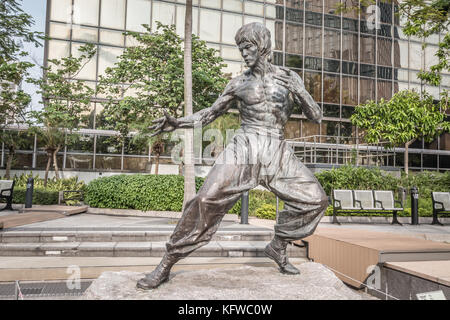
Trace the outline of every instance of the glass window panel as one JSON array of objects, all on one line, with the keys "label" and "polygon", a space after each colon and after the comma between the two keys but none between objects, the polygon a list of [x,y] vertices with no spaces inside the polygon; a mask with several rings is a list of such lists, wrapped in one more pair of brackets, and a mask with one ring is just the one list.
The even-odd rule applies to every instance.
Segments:
[{"label": "glass window panel", "polygon": [[242,6],[243,4],[244,3],[240,0],[227,0],[223,1],[223,9],[225,10],[237,12],[243,12]]},{"label": "glass window panel", "polygon": [[380,24],[380,28],[378,30],[378,36],[381,36],[390,38],[392,36],[391,33],[391,25]]},{"label": "glass window panel", "polygon": [[425,85],[425,91],[431,95],[435,100],[439,100],[440,98],[440,92],[439,87],[427,85]]},{"label": "glass window panel", "polygon": [[236,33],[238,30],[242,25],[242,17],[243,16],[234,14],[226,13],[224,11],[222,18],[223,19],[222,24],[222,42],[225,43],[231,44],[235,44],[235,37]]},{"label": "glass window panel", "polygon": [[339,16],[327,15],[325,15],[324,18],[325,19],[324,23],[325,27],[328,27],[340,29],[341,25],[341,20]]},{"label": "glass window panel", "polygon": [[355,107],[353,106],[347,106],[343,105],[342,108],[342,118],[347,119],[351,117],[351,116],[355,111]]},{"label": "glass window panel", "polygon": [[[153,7],[152,30],[155,31],[157,27],[156,22],[157,21],[161,22],[162,24],[169,25],[175,24],[175,5],[167,3],[156,1],[153,2]],[[184,20],[184,13],[182,16],[183,22]],[[194,31],[194,27],[195,23],[193,23],[193,29]],[[193,10],[193,18],[194,16],[194,8]],[[184,11],[185,13],[185,8]],[[184,30],[184,26],[183,29]]]},{"label": "glass window panel", "polygon": [[98,40],[98,28],[78,27],[74,27],[72,31],[72,40],[82,41],[91,42],[95,42],[95,44]]},{"label": "glass window panel", "polygon": [[339,118],[340,116],[340,107],[339,105],[329,104],[324,104],[323,107],[323,116],[326,117],[334,117]]},{"label": "glass window panel", "polygon": [[304,120],[302,120],[302,136],[304,137],[308,137],[321,134],[320,133],[320,126],[310,121]]},{"label": "glass window panel", "polygon": [[219,9],[221,8],[221,0],[202,0],[201,2],[201,6],[203,7]]},{"label": "glass window panel", "polygon": [[[342,24],[342,28],[345,30],[356,32],[358,32],[358,20],[346,18],[343,18]],[[363,32],[363,30],[360,31]]]},{"label": "glass window panel", "polygon": [[321,102],[322,98],[321,97],[321,88],[322,84],[321,77],[321,73],[311,72],[305,72],[304,75],[304,82],[306,90],[307,90],[314,99],[315,101],[320,102]]},{"label": "glass window panel", "polygon": [[[193,6],[198,6],[199,4],[199,0],[193,0],[192,2]],[[186,4],[186,0],[179,0],[176,2]],[[171,1],[174,2],[174,0]],[[155,0],[157,1],[159,0]]]},{"label": "glass window panel", "polygon": [[[275,6],[270,5],[266,5],[266,18],[270,18],[275,19],[276,17],[276,10]],[[226,0],[225,2],[227,2]]]},{"label": "glass window panel", "polygon": [[361,64],[360,67],[360,72],[361,76],[370,77],[375,77],[375,67],[376,66],[372,65]]},{"label": "glass window panel", "polygon": [[390,67],[377,66],[377,76],[378,78],[387,79],[392,79],[392,68]]},{"label": "glass window panel", "polygon": [[130,36],[126,36],[126,47],[130,47],[137,46],[139,45],[139,41],[134,38],[135,37]]},{"label": "glass window panel", "polygon": [[223,73],[232,77],[235,77],[241,74],[245,69],[245,67],[243,63],[236,62],[230,61],[225,61],[225,65],[226,64],[228,65],[222,69]]},{"label": "glass window panel", "polygon": [[423,167],[426,168],[437,168],[437,162],[438,158],[437,155],[429,154],[423,154]]},{"label": "glass window panel", "polygon": [[236,46],[232,47],[233,46],[227,46],[223,45],[222,48],[222,57],[225,59],[236,60],[240,61],[242,60],[241,55],[239,50]]},{"label": "glass window panel", "polygon": [[431,45],[427,45],[425,48],[425,66],[426,70],[430,70],[430,67],[439,63],[439,58],[434,54],[436,54],[438,50],[438,46]]},{"label": "glass window panel", "polygon": [[291,53],[303,54],[303,27],[300,25],[287,23],[286,26],[286,52]]},{"label": "glass window panel", "polygon": [[410,82],[421,83],[421,81],[418,77],[419,71],[410,70],[409,72],[410,76]]},{"label": "glass window panel", "polygon": [[200,12],[200,39],[207,41],[220,42],[220,29],[221,13],[218,11],[208,10],[202,9]]},{"label": "glass window panel", "polygon": [[286,57],[286,66],[300,69],[303,68],[303,61],[302,56],[296,55],[291,55],[287,54]]},{"label": "glass window panel", "polygon": [[[303,10],[304,5],[304,1],[302,0],[286,0],[286,7],[291,8]],[[279,1],[276,2],[279,4],[283,4],[283,0]]]},{"label": "glass window panel", "polygon": [[300,131],[300,121],[296,120],[298,121],[288,121],[285,126],[285,131],[284,131],[286,140],[287,139],[291,139],[298,138],[301,136]]},{"label": "glass window panel", "polygon": [[322,70],[322,59],[318,58],[310,57],[305,57],[305,63],[304,61],[305,66],[304,67],[305,69],[318,70]]},{"label": "glass window panel", "polygon": [[361,47],[360,58],[361,62],[374,64],[375,62],[375,38],[370,36],[361,36],[360,43]]},{"label": "glass window panel", "polygon": [[422,58],[423,52],[421,43],[414,42],[410,42],[410,68],[413,69],[419,70],[421,69],[423,64],[422,62]]},{"label": "glass window panel", "polygon": [[108,47],[104,46],[100,46],[99,53],[99,62],[98,71],[99,75],[103,75],[107,67],[113,67],[118,57],[119,56],[123,53],[123,49],[121,48]]},{"label": "glass window panel", "polygon": [[394,82],[394,93],[396,93],[400,91],[407,90],[409,89],[409,86],[407,82]]},{"label": "glass window panel", "polygon": [[357,62],[358,60],[358,35],[353,33],[343,32],[342,35],[343,36],[342,47],[343,52],[342,53],[342,59],[345,60]]},{"label": "glass window panel", "polygon": [[392,41],[387,39],[380,38],[379,37],[377,41],[378,45],[377,52],[378,53],[377,60],[377,64],[381,65],[390,66],[392,65]]},{"label": "glass window panel", "polygon": [[340,102],[340,79],[338,75],[326,74],[324,74],[324,84],[323,82],[324,94],[323,101],[326,102],[331,103],[335,103],[339,104]]},{"label": "glass window panel", "polygon": [[274,50],[279,50],[279,51],[283,50],[283,23],[279,21],[275,21],[274,27],[274,31],[273,33],[269,26],[268,24],[268,26],[271,31],[272,37],[272,42],[274,45]]},{"label": "glass window panel", "polygon": [[[185,28],[185,15],[186,7],[184,6],[179,6],[179,4],[176,8],[176,30],[178,35],[184,38]],[[192,16],[193,22],[192,27],[192,33],[198,35],[198,9],[194,7],[193,9]]]},{"label": "glass window panel", "polygon": [[320,57],[322,56],[322,30],[323,29],[314,27],[306,26],[305,33],[305,45],[306,43],[305,51],[305,55]]},{"label": "glass window panel", "polygon": [[381,22],[388,23],[392,23],[392,4],[391,2],[383,1],[378,1],[378,6],[380,9],[381,16],[380,17]]},{"label": "glass window panel", "polygon": [[[97,60],[95,55],[83,68],[79,73],[77,77],[78,79],[91,80],[96,80],[96,64]],[[72,54],[74,57],[78,57],[82,54],[79,51],[79,49],[83,44],[76,43],[72,43]]]},{"label": "glass window panel", "polygon": [[264,16],[264,5],[262,4],[257,3],[249,1],[246,1],[244,2],[245,6],[245,13],[259,16]]},{"label": "glass window panel", "polygon": [[295,22],[302,23],[304,18],[303,16],[304,16],[303,10],[294,9],[290,8],[287,8],[286,11],[286,20]]},{"label": "glass window panel", "polygon": [[348,105],[357,105],[358,103],[358,79],[355,77],[342,76],[342,103]]},{"label": "glass window panel", "polygon": [[397,39],[394,43],[394,67],[399,68],[408,68],[408,42],[406,41],[397,41]]},{"label": "glass window panel", "polygon": [[396,69],[394,70],[395,80],[405,81],[408,81],[408,70],[406,69]]},{"label": "glass window panel", "polygon": [[71,23],[72,1],[73,0],[52,0],[51,3],[50,20],[60,21],[62,22]]},{"label": "glass window panel", "polygon": [[342,61],[342,73],[344,74],[357,75],[358,73],[358,65],[357,63]]},{"label": "glass window panel", "polygon": [[305,3],[305,8],[307,11],[311,11],[315,12],[322,13],[322,0],[306,0]]},{"label": "glass window panel", "polygon": [[283,66],[283,54],[280,52],[273,52],[273,64],[281,66]]},{"label": "glass window panel", "polygon": [[390,81],[382,81],[378,80],[377,84],[377,88],[378,92],[377,93],[377,98],[379,102],[382,98],[385,100],[390,100],[392,96],[392,82]]},{"label": "glass window panel", "polygon": [[76,24],[98,26],[99,12],[99,0],[74,0],[74,10],[73,23]]},{"label": "glass window panel", "polygon": [[124,44],[124,36],[122,32],[113,31],[105,30],[101,30],[100,33],[100,42],[105,44],[109,44],[119,46],[123,46]]},{"label": "glass window panel", "polygon": [[340,59],[340,32],[332,30],[326,29],[324,31],[324,56],[330,58],[336,59]]},{"label": "glass window panel", "polygon": [[305,16],[305,21],[308,25],[309,24],[320,26],[322,25],[322,14],[314,12],[308,11],[306,11]]},{"label": "glass window panel", "polygon": [[107,1],[102,1],[101,12],[101,26],[103,27],[119,29],[124,29],[125,19],[125,0],[109,0]]},{"label": "glass window panel", "polygon": [[50,23],[49,34],[50,37],[53,38],[66,39],[70,39],[70,25],[66,24],[58,23]]},{"label": "glass window panel", "polygon": [[340,61],[338,60],[334,60],[324,59],[323,68],[324,71],[339,73],[340,71]]},{"label": "glass window panel", "polygon": [[371,79],[367,79],[361,78],[360,81],[360,104],[366,103],[367,101],[371,100],[375,100],[375,81]]},{"label": "glass window panel", "polygon": [[264,19],[262,18],[251,16],[249,16],[245,15],[244,18],[244,24],[248,24],[250,23],[257,22],[263,24],[264,24]]},{"label": "glass window panel", "polygon": [[147,30],[141,25],[144,24],[150,25],[151,9],[151,0],[127,0],[127,24],[126,29],[129,31],[144,32]]},{"label": "glass window panel", "polygon": [[48,59],[59,59],[63,57],[68,57],[70,54],[70,43],[67,41],[53,40],[49,40],[48,45]]},{"label": "glass window panel", "polygon": [[337,13],[336,12],[341,1],[339,0],[327,0],[323,2],[325,3],[324,12],[327,14],[335,14],[339,15],[341,14]]}]

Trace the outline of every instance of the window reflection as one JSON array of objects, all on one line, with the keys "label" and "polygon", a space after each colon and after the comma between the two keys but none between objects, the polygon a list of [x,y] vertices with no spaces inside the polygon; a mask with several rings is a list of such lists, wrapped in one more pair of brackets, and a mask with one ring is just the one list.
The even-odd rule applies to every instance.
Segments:
[{"label": "window reflection", "polygon": [[305,70],[304,77],[304,82],[306,90],[311,94],[315,101],[320,102],[321,102],[321,87],[322,83],[321,78],[321,73],[311,72],[306,72]]},{"label": "window reflection", "polygon": [[340,32],[335,30],[325,29],[324,34],[324,56],[330,58],[336,59],[340,59]]},{"label": "window reflection", "polygon": [[323,86],[324,90],[324,96],[323,100],[324,102],[333,103],[340,103],[340,79],[338,75],[326,74],[324,74],[324,81]]},{"label": "window reflection", "polygon": [[305,55],[320,57],[321,57],[322,53],[322,29],[320,28],[313,27],[307,26],[305,29],[305,39],[306,39],[305,43],[306,47],[305,48]]},{"label": "window reflection", "polygon": [[375,100],[375,81],[371,79],[360,78],[360,104],[366,103],[369,100]]},{"label": "window reflection", "polygon": [[374,64],[375,62],[375,38],[371,36],[366,36],[362,35],[360,38],[360,44],[361,48],[360,57],[360,61],[364,63],[369,63]]},{"label": "window reflection", "polygon": [[391,60],[392,52],[392,41],[388,39],[380,38],[378,38],[377,43],[378,43],[377,54],[377,64],[387,66],[391,66],[392,64]]},{"label": "window reflection", "polygon": [[380,100],[383,98],[385,100],[389,100],[392,96],[392,82],[390,81],[382,81],[378,80],[377,84],[377,88],[378,92],[377,93],[377,99]]},{"label": "window reflection", "polygon": [[342,102],[343,104],[352,105],[357,105],[358,103],[358,79],[355,77],[342,76]]},{"label": "window reflection", "polygon": [[345,60],[357,62],[358,60],[358,35],[353,33],[344,32],[342,33],[343,39],[342,48],[343,52],[342,55],[342,59]]},{"label": "window reflection", "polygon": [[102,1],[100,22],[102,27],[112,28],[117,29],[124,29],[125,15],[125,0],[109,0],[107,1]]},{"label": "window reflection", "polygon": [[286,52],[290,53],[294,53],[303,54],[303,27],[300,25],[288,23],[286,25]]}]

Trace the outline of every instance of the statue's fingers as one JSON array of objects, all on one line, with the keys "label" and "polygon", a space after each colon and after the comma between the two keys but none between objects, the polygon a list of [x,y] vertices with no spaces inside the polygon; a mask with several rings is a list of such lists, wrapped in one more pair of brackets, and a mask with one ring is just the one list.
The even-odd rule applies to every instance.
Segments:
[{"label": "statue's fingers", "polygon": [[290,75],[291,74],[291,70],[285,67],[280,67],[280,69],[284,71],[288,74]]},{"label": "statue's fingers", "polygon": [[164,121],[165,117],[162,117],[154,120],[152,120],[152,124],[153,123],[157,124],[155,123],[161,123],[159,122]]},{"label": "statue's fingers", "polygon": [[275,75],[274,78],[285,83],[288,83],[289,79],[281,77],[282,76]]}]

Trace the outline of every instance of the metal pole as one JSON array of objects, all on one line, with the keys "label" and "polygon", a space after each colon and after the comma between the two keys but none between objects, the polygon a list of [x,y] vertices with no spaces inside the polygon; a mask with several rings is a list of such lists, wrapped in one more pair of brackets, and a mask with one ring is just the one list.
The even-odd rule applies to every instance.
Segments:
[{"label": "metal pole", "polygon": [[241,203],[241,224],[248,224],[248,218],[249,200],[249,192],[247,191],[242,194]]},{"label": "metal pole", "polygon": [[33,193],[34,185],[34,180],[31,176],[27,181],[26,191],[25,200],[25,208],[32,208]]},{"label": "metal pole", "polygon": [[279,199],[277,195],[276,200],[276,223],[278,223],[279,206]]},{"label": "metal pole", "polygon": [[16,280],[15,283],[15,300],[19,300],[19,287],[18,289],[19,285],[19,281]]},{"label": "metal pole", "polygon": [[411,224],[413,225],[417,225],[419,224],[418,207],[418,200],[419,196],[418,194],[418,190],[416,186],[413,186],[411,189]]}]

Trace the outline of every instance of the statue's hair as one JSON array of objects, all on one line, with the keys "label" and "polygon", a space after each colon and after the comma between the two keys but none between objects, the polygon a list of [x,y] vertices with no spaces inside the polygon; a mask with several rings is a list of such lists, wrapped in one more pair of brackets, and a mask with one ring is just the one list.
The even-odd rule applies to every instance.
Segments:
[{"label": "statue's hair", "polygon": [[236,44],[239,45],[243,42],[247,41],[254,44],[258,47],[260,51],[262,56],[269,56],[269,61],[271,56],[271,34],[269,30],[262,24],[257,22],[247,24],[243,25],[237,32],[235,38]]}]

